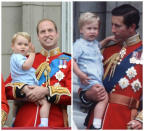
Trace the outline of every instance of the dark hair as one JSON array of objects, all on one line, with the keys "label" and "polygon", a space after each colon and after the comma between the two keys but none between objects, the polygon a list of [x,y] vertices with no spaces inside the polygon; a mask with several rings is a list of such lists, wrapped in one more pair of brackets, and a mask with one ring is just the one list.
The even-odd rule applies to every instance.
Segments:
[{"label": "dark hair", "polygon": [[129,28],[132,24],[135,24],[136,25],[136,29],[138,29],[139,25],[140,15],[138,10],[134,7],[128,4],[123,4],[125,5],[122,5],[113,9],[111,12],[113,16],[123,16],[124,17],[124,21],[123,21],[125,25]]},{"label": "dark hair", "polygon": [[36,29],[37,31],[37,35],[39,32],[39,27],[40,23],[45,22],[43,21],[48,21],[52,22],[55,28],[55,29],[57,33],[57,27],[55,22],[54,21],[47,18],[43,18],[45,19],[40,20],[37,25]]}]

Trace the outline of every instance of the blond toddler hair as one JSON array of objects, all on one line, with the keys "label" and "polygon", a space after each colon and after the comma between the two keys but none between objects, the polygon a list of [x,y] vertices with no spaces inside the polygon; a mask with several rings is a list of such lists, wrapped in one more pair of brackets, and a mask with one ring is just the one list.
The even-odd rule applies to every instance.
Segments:
[{"label": "blond toddler hair", "polygon": [[100,18],[101,17],[97,16],[97,14],[90,12],[84,12],[86,13],[82,13],[79,18],[78,25],[79,25],[79,29],[81,29],[85,24],[89,24],[96,20],[99,22],[100,25]]},{"label": "blond toddler hair", "polygon": [[13,35],[12,39],[11,43],[12,41],[12,44],[14,44],[18,36],[21,36],[27,39],[29,43],[30,41],[31,43],[31,36],[26,32],[17,32],[17,33]]}]

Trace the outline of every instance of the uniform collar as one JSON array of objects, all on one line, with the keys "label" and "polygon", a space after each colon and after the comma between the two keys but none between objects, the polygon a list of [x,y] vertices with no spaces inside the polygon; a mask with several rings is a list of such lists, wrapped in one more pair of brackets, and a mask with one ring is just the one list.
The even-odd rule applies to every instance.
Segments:
[{"label": "uniform collar", "polygon": [[60,48],[58,47],[56,48],[55,48],[51,50],[48,51],[43,48],[40,52],[43,56],[49,57],[57,55],[61,53]]},{"label": "uniform collar", "polygon": [[126,46],[130,46],[136,44],[141,41],[140,36],[138,33],[137,34],[131,37],[130,37],[125,41],[124,41],[123,45]]}]

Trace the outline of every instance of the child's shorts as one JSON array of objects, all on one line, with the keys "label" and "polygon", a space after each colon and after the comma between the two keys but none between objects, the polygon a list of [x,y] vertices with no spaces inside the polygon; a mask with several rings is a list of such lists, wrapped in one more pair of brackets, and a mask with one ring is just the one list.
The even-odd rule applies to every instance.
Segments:
[{"label": "child's shorts", "polygon": [[86,90],[83,91],[80,87],[78,92],[80,99],[83,104],[89,107],[95,104],[97,104],[87,98],[85,95]]}]

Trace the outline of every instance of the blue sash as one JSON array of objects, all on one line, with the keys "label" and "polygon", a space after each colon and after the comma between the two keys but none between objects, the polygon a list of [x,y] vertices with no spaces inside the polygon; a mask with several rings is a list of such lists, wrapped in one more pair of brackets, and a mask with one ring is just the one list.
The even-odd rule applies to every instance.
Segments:
[{"label": "blue sash", "polygon": [[[68,63],[71,59],[71,56],[70,56],[63,54],[61,55],[57,58],[51,61],[50,66],[51,70],[50,74],[50,78],[57,72],[60,70],[58,66],[59,66],[60,60],[60,59],[64,57],[68,59],[66,59]],[[43,72],[39,80],[39,86],[46,82],[46,79],[44,75],[44,72]]]},{"label": "blue sash", "polygon": [[[135,64],[129,62],[129,60],[132,56],[133,52],[130,53],[130,54],[121,61],[120,65],[117,65],[114,73],[113,77],[109,78],[111,76],[107,75],[103,82],[104,86],[108,93],[109,92],[114,88],[114,85],[116,85],[120,79],[124,77],[126,74],[127,69],[135,65]],[[141,51],[142,50],[142,46],[141,46],[134,51]]]}]

